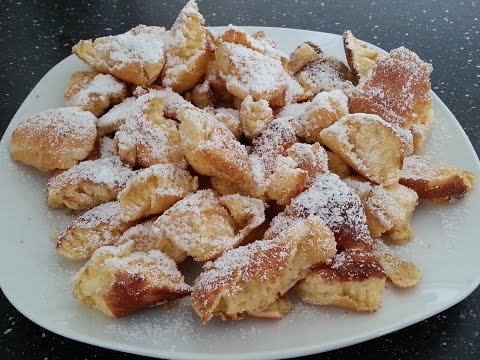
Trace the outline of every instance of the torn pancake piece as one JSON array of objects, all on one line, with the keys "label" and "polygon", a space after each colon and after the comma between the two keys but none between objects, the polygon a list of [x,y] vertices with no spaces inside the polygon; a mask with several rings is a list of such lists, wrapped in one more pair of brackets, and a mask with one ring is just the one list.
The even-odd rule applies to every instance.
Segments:
[{"label": "torn pancake piece", "polygon": [[95,251],[91,258],[80,270],[74,280],[74,297],[80,302],[101,311],[109,316],[122,317],[145,308],[162,304],[186,296],[190,293],[190,288],[185,282],[183,276],[178,270],[174,261],[163,253],[157,250],[151,250],[147,252],[135,252],[133,240],[117,247],[111,246],[105,246]]},{"label": "torn pancake piece", "polygon": [[122,209],[122,216],[126,219],[131,220],[135,220],[162,213],[175,203],[198,189],[198,181],[197,177],[192,177],[190,173],[186,170],[179,168],[172,164],[156,164],[146,169],[142,169],[133,177],[122,191],[118,194],[118,199]]},{"label": "torn pancake piece", "polygon": [[413,155],[405,158],[402,169],[399,182],[404,185],[412,189],[418,194],[420,198],[429,199],[439,203],[450,202],[454,202],[459,199],[461,199],[471,190],[475,183],[475,177],[473,173],[447,165],[437,163],[423,156]]},{"label": "torn pancake piece", "polygon": [[257,314],[267,308],[305,276],[311,266],[326,261],[336,253],[334,237],[332,233],[320,218],[314,216],[306,219],[297,219],[288,230],[273,239],[267,240],[258,240],[245,246],[228,251],[214,262],[210,262],[204,265],[204,270],[195,281],[191,296],[193,308],[206,324],[215,314],[225,320],[238,320],[251,313]]},{"label": "torn pancake piece", "polygon": [[69,226],[58,236],[56,246],[57,250],[64,256],[72,260],[82,260],[90,258],[93,252],[100,247],[114,244],[118,239],[127,229],[136,224],[135,222],[131,221],[122,220],[120,204],[117,202],[110,202],[100,205],[86,212],[71,222]]},{"label": "torn pancake piece", "polygon": [[299,295],[305,302],[316,305],[332,305],[359,311],[375,311],[379,309],[381,305],[381,292],[385,285],[386,276],[382,267],[375,257],[369,253],[361,250],[351,249],[340,253],[335,256],[331,262],[318,265],[313,268],[304,280],[300,281],[296,288]]},{"label": "torn pancake piece", "polygon": [[389,185],[398,182],[403,161],[404,153],[404,144],[401,135],[398,130],[378,116],[374,115],[357,113],[344,116],[341,120],[336,122],[332,125],[322,131],[320,135],[322,142],[359,173],[374,183]]},{"label": "torn pancake piece", "polygon": [[123,34],[113,36],[101,37],[94,40],[82,40],[71,49],[80,59],[99,72],[104,73],[110,73],[118,78],[136,85],[145,87],[153,83],[159,75],[165,63],[165,56],[164,47],[166,32],[163,27],[139,25]]}]

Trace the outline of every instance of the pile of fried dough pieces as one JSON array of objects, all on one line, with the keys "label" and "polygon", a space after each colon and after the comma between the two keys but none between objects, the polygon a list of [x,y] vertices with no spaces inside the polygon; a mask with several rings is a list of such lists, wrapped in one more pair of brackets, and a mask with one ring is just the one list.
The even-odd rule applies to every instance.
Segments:
[{"label": "pile of fried dough pieces", "polygon": [[[262,31],[250,34],[231,25],[221,34],[212,34],[194,1],[188,2],[169,31],[161,27],[140,25],[123,34],[79,41],[72,51],[92,69],[72,74],[65,93],[66,106],[37,114],[20,124],[11,137],[11,158],[52,174],[47,184],[48,204],[51,208],[68,208],[81,213],[56,239],[57,251],[69,259],[86,262],[74,279],[74,298],[113,317],[120,317],[147,307],[172,302],[186,295],[204,324],[214,316],[233,321],[247,316],[280,319],[294,307],[286,292],[295,291],[305,303],[343,307],[359,311],[374,311],[380,308],[382,291],[387,280],[398,288],[414,287],[422,278],[416,264],[399,259],[390,247],[414,240],[411,219],[420,197],[443,207],[465,196],[475,181],[473,174],[418,155],[434,119],[429,78],[432,68],[411,51],[401,47],[384,56],[346,31],[343,38],[347,64],[327,55],[313,42],[300,43],[292,53],[286,54]],[[203,263],[201,271],[188,285],[183,274],[197,263]]]}]

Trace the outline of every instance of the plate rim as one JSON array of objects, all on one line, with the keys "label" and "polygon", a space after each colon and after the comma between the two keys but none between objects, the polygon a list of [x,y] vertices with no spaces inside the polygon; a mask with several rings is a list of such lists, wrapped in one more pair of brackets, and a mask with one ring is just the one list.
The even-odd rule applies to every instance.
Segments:
[{"label": "plate rim", "polygon": [[[39,326],[60,336],[84,343],[112,350],[145,356],[150,356],[159,358],[196,360],[205,359],[244,359],[246,355],[252,360],[256,359],[260,360],[276,358],[287,358],[315,354],[342,348],[380,337],[407,327],[431,317],[459,303],[471,294],[480,284],[480,272],[475,280],[461,293],[434,310],[426,311],[419,317],[413,317],[392,326],[387,325],[379,329],[373,330],[327,345],[318,344],[314,345],[297,346],[291,349],[282,349],[281,353],[276,350],[269,350],[241,353],[199,353],[158,349],[155,353],[142,349],[142,345],[133,345],[113,344],[100,340],[92,336],[84,335],[64,327],[57,327],[50,323],[43,323],[41,318],[34,313],[30,313],[20,305],[16,304],[5,290],[3,284],[4,277],[0,273],[0,287],[8,301],[24,316]],[[5,146],[10,140],[8,136],[15,125],[12,121],[27,106],[26,104],[44,78],[65,62],[69,61],[76,56],[72,53],[49,69],[30,91],[11,119],[0,141],[0,146]],[[479,157],[465,131],[455,116],[438,95],[431,90],[430,93],[446,113],[455,120],[452,124],[460,133],[470,152],[476,160],[477,171],[480,171],[480,162]],[[314,33],[317,36],[326,36],[342,37],[342,35],[318,31],[294,28],[282,27],[250,26],[235,26],[249,32],[257,30]],[[218,30],[226,29],[228,26],[215,26],[207,28]],[[384,53],[387,51],[365,41],[365,43]]]}]

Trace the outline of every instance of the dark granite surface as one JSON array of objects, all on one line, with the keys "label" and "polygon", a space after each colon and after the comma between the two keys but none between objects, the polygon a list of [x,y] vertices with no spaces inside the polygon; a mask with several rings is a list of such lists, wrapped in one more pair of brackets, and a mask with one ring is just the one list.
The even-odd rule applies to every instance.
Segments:
[{"label": "dark granite surface", "polygon": [[[209,25],[259,25],[298,28],[341,34],[348,27],[360,38],[387,49],[403,45],[416,51],[420,57],[433,63],[432,87],[459,120],[478,153],[480,149],[480,128],[477,109],[480,105],[480,3],[473,1],[356,1],[344,2],[336,0],[310,1],[217,1],[209,0],[198,2]],[[51,67],[70,54],[71,46],[78,40],[123,32],[140,23],[170,27],[184,2],[178,1],[42,1],[1,0],[0,5],[0,134],[4,132],[15,112],[32,88]],[[408,328],[365,343],[307,358],[336,359],[365,357],[371,359],[480,359],[480,290],[479,289],[459,304],[440,314]],[[34,324],[20,314],[1,293],[0,300],[0,359],[139,359],[143,357],[119,353],[83,344],[58,336]]]}]

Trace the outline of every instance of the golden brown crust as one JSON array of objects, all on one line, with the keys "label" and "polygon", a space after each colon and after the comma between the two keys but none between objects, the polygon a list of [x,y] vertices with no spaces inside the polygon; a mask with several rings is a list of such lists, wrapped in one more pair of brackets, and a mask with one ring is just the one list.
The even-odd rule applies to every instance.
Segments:
[{"label": "golden brown crust", "polygon": [[178,93],[182,93],[192,88],[199,83],[206,72],[211,56],[209,35],[203,25],[205,21],[203,17],[198,11],[198,5],[193,1],[189,1],[182,10],[178,16],[169,33],[169,38],[166,50],[166,62],[161,74],[161,82],[164,87],[168,87]]},{"label": "golden brown crust", "polygon": [[88,259],[94,251],[102,246],[111,245],[115,243],[123,232],[137,223],[133,221],[122,220],[120,215],[121,211],[120,206],[118,202],[110,202],[98,206],[88,211],[73,221],[58,237],[56,245],[57,250],[64,256],[70,259],[75,260]]},{"label": "golden brown crust", "polygon": [[130,220],[135,220],[162,213],[175,203],[198,189],[198,178],[192,177],[188,171],[181,169],[172,164],[157,164],[138,172],[136,176],[132,178],[123,190],[119,193],[118,198],[122,211],[122,218]]},{"label": "golden brown crust", "polygon": [[380,308],[381,304],[381,292],[385,284],[386,275],[382,267],[375,257],[370,253],[359,250],[347,250],[336,255],[331,262],[321,264],[314,267],[306,277],[297,286],[297,292],[302,299],[308,303],[319,305],[334,305],[358,311],[374,311]]},{"label": "golden brown crust", "polygon": [[367,77],[360,82],[356,90],[349,98],[350,113],[368,113],[378,115],[390,123],[409,130],[417,115],[414,111],[417,104],[430,102],[430,86],[429,76],[432,70],[432,66],[421,61],[416,54],[404,48],[400,48],[391,51],[389,56],[377,59],[375,65]]},{"label": "golden brown crust", "polygon": [[204,82],[193,87],[191,91],[191,102],[196,106],[202,109],[208,107],[214,107],[215,103],[215,99],[213,93],[210,88],[209,82],[205,80]]},{"label": "golden brown crust", "polygon": [[316,217],[311,217],[307,219],[299,219],[293,223],[291,227],[276,238],[269,240],[260,240],[245,246],[231,250],[215,261],[206,265],[203,272],[196,280],[191,297],[194,309],[200,316],[204,323],[210,320],[214,315],[233,320],[239,319],[251,312],[256,313],[261,312],[281,296],[306,274],[309,267],[332,257],[335,252],[335,243],[333,235],[320,219]]},{"label": "golden brown crust", "polygon": [[335,174],[329,173],[317,175],[306,190],[296,197],[292,199],[290,204],[285,208],[285,215],[286,219],[298,217],[307,217],[313,215],[321,217],[334,233],[339,249],[346,249],[355,248],[366,250],[370,248],[372,241],[367,225],[367,221],[361,201],[357,194]]},{"label": "golden brown crust", "polygon": [[234,182],[244,182],[249,180],[250,164],[247,152],[244,146],[238,142],[230,131],[210,114],[199,109],[182,108],[179,115],[182,122],[179,128],[181,136],[183,153],[192,167],[199,173],[204,175],[217,177]]},{"label": "golden brown crust", "polygon": [[420,198],[429,199],[439,202],[451,202],[463,198],[473,186],[475,182],[475,177],[472,173],[446,165],[438,164],[422,156],[413,155],[406,158],[401,172],[400,183],[412,189],[418,194]]},{"label": "golden brown crust", "polygon": [[12,159],[34,167],[44,172],[56,169],[68,169],[87,157],[94,146],[97,135],[94,116],[90,113],[74,107],[65,107],[43,112],[31,117],[19,125],[12,134],[10,154]]},{"label": "golden brown crust", "polygon": [[290,58],[288,62],[288,69],[289,73],[293,75],[300,71],[303,67],[316,60],[319,56],[313,47],[307,43],[303,43],[298,45],[296,49],[290,54]]},{"label": "golden brown crust", "polygon": [[155,81],[163,68],[165,61],[164,49],[165,33],[165,29],[160,27],[139,25],[126,33],[114,36],[103,37],[93,40],[82,40],[71,49],[83,61],[96,70],[102,73],[110,73],[118,78],[133,84],[146,87]]},{"label": "golden brown crust", "polygon": [[265,206],[261,200],[239,195],[230,195],[219,197],[213,190],[207,189],[190,195],[173,206],[155,221],[155,225],[158,229],[159,237],[167,239],[189,255],[193,257],[195,261],[203,262],[214,259],[226,251],[238,246],[248,234],[265,221],[264,210]]},{"label": "golden brown crust", "polygon": [[372,248],[372,253],[377,259],[381,265],[390,281],[396,286],[402,288],[406,288],[416,286],[421,279],[420,269],[412,262],[403,261],[394,254],[382,241],[378,239],[374,241]]},{"label": "golden brown crust", "polygon": [[400,175],[400,171],[403,161],[404,144],[400,135],[392,126],[376,115],[364,114],[351,114],[346,116],[320,133],[322,141],[325,144],[334,152],[359,173],[374,183],[389,185],[398,182]]},{"label": "golden brown crust", "polygon": [[142,309],[160,304],[186,296],[190,293],[190,287],[184,282],[183,277],[176,267],[174,262],[160,251],[152,250],[146,253],[134,252],[133,242],[131,241],[117,247],[103,247],[95,252],[92,257],[76,276],[74,287],[74,297],[88,306],[96,308],[109,316],[122,317]]},{"label": "golden brown crust", "polygon": [[350,30],[346,30],[343,35],[343,41],[345,54],[350,68],[352,72],[355,77],[359,77],[366,76],[371,70],[380,54],[372,48],[361,42],[355,38]]},{"label": "golden brown crust", "polygon": [[320,133],[323,129],[327,128],[348,114],[348,99],[342,90],[322,91],[314,97],[306,109],[305,113],[301,115],[298,121],[300,126],[299,136],[304,137],[307,142],[322,142]]},{"label": "golden brown crust", "polygon": [[80,107],[85,111],[90,111],[97,117],[103,115],[108,108],[121,102],[128,96],[128,92],[127,85],[123,82],[108,74],[101,74],[95,71],[84,72],[78,71],[71,75],[64,97],[68,106],[75,106]]},{"label": "golden brown crust", "polygon": [[355,174],[355,171],[344,161],[338,155],[331,151],[327,151],[328,159],[328,168],[330,172],[334,173],[340,177],[342,179],[351,176]]},{"label": "golden brown crust", "polygon": [[375,256],[367,252],[356,249],[348,249],[334,256],[331,262],[318,265],[311,269],[313,272],[327,282],[336,280],[357,282],[372,278],[386,278],[385,272]]},{"label": "golden brown crust", "polygon": [[370,278],[358,282],[344,281],[326,281],[313,272],[297,285],[297,292],[303,301],[315,305],[331,305],[358,311],[377,311],[381,306],[381,292],[385,285],[385,278]]},{"label": "golden brown crust", "polygon": [[122,190],[133,176],[134,172],[129,167],[125,166],[117,156],[88,161],[84,161],[61,173],[51,177],[47,183],[48,201],[48,206],[54,208],[60,208],[65,206],[74,210],[87,210],[103,203],[116,200],[117,196]]}]

